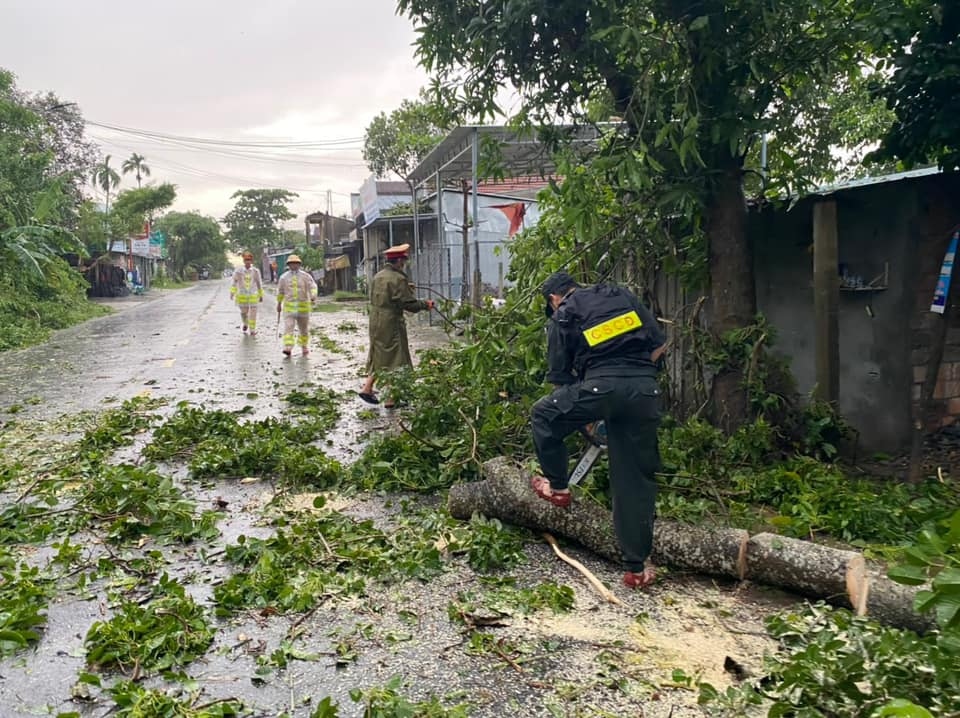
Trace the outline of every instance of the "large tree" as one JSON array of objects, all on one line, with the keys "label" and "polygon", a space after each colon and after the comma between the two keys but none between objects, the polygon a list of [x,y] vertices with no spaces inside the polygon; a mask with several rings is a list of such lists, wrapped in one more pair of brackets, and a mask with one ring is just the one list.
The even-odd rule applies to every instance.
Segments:
[{"label": "large tree", "polygon": [[[803,187],[814,171],[805,161],[804,148],[832,130],[827,111],[818,103],[824,87],[841,87],[859,77],[865,59],[886,49],[885,16],[901,4],[894,0],[612,0],[585,3],[580,0],[398,0],[398,8],[418,25],[417,51],[422,65],[435,74],[435,87],[456,100],[467,114],[491,118],[497,111],[497,93],[512,85],[523,102],[517,121],[548,127],[559,121],[586,121],[593,100],[609,104],[623,121],[624,131],[604,146],[604,155],[597,160],[606,168],[613,191],[640,216],[660,215],[691,238],[704,238],[710,301],[710,329],[718,341],[755,320],[756,304],[751,250],[747,240],[744,183],[748,157],[764,133],[771,139],[779,161],[766,179],[768,190]],[[738,424],[748,413],[742,366],[732,362],[720,367],[713,383],[713,414],[726,428]],[[589,227],[588,215],[597,216],[584,193],[583,204],[570,212],[580,227]],[[804,141],[786,143],[778,139],[799,136]],[[587,235],[578,239],[588,244],[600,237]],[[643,226],[637,218],[623,225]]]},{"label": "large tree", "polygon": [[297,217],[289,210],[288,205],[294,198],[299,197],[296,193],[281,189],[250,189],[236,191],[231,198],[237,200],[234,208],[222,219],[228,230],[227,237],[230,247],[236,251],[252,251],[258,258],[263,249],[277,243],[282,237],[282,222]]},{"label": "large tree", "polygon": [[156,228],[167,236],[167,250],[172,272],[175,276],[182,277],[186,268],[191,265],[198,266],[209,263],[215,266],[222,266],[226,245],[220,226],[215,219],[193,212],[170,212],[157,221]]},{"label": "large tree", "polygon": [[52,159],[45,171],[46,178],[60,181],[72,197],[73,203],[64,208],[64,222],[72,226],[75,220],[77,207],[83,202],[84,188],[90,171],[96,162],[99,152],[97,146],[85,136],[86,124],[76,103],[63,100],[52,92],[40,93],[18,92],[14,87],[12,95],[22,106],[34,112],[41,121],[38,125],[39,131],[37,139],[40,148],[50,153]]},{"label": "large tree", "polygon": [[138,188],[141,188],[141,181],[143,176],[150,176],[151,172],[149,166],[145,164],[145,157],[134,152],[129,158],[122,163],[121,170],[123,174],[133,173],[136,179]]},{"label": "large tree", "polygon": [[24,288],[23,279],[42,284],[47,270],[59,262],[59,255],[65,252],[83,252],[83,247],[64,226],[64,221],[72,212],[71,173],[55,171],[57,155],[50,143],[51,133],[45,117],[31,108],[24,95],[16,90],[12,74],[0,69],[0,282],[7,280],[15,287]]}]

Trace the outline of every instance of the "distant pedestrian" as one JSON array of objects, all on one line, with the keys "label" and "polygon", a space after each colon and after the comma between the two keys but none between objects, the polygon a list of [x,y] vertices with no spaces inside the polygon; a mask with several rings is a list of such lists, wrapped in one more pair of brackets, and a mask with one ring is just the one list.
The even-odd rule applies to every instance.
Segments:
[{"label": "distant pedestrian", "polygon": [[301,270],[301,259],[292,253],[287,259],[286,264],[288,268],[280,278],[277,288],[277,314],[284,312],[283,354],[290,357],[295,343],[295,329],[299,332],[298,341],[303,356],[309,355],[309,319],[313,304],[317,297],[317,288],[316,283],[310,274]]},{"label": "distant pedestrian", "polygon": [[278,267],[276,259],[272,259],[269,264],[270,272],[270,282],[274,284],[277,280],[277,273]]},{"label": "distant pedestrian", "polygon": [[[364,401],[371,404],[378,404],[380,399],[373,393],[376,371],[412,366],[404,315],[404,311],[415,312],[435,307],[433,300],[420,300],[415,295],[404,270],[408,257],[409,244],[403,244],[387,249],[384,254],[387,265],[373,277],[370,291],[369,346],[366,370],[369,374],[358,396]],[[387,408],[393,408],[395,400],[392,396],[383,404]]]},{"label": "distant pedestrian", "polygon": [[258,304],[263,301],[263,291],[261,275],[259,270],[253,266],[253,254],[249,251],[242,254],[244,266],[236,269],[233,274],[230,292],[231,298],[235,300],[240,311],[243,334],[249,330],[250,336],[257,336],[257,322]]}]

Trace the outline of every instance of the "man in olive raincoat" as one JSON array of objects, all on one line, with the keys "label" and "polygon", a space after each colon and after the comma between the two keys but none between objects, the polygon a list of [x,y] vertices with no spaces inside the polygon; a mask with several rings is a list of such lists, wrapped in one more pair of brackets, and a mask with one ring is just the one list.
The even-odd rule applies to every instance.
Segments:
[{"label": "man in olive raincoat", "polygon": [[[384,253],[387,265],[373,277],[370,292],[369,339],[370,343],[366,368],[368,375],[358,396],[367,403],[378,404],[380,399],[373,393],[376,371],[412,366],[404,315],[404,311],[415,312],[433,308],[434,300],[420,300],[415,295],[404,270],[408,257],[409,243],[388,248]],[[394,405],[393,398],[386,400],[384,406],[391,409]]]}]

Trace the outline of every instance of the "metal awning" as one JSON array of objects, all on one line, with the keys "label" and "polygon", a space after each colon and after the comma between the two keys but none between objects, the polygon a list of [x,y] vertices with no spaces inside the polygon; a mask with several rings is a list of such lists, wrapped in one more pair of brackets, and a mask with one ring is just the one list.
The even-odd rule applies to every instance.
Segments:
[{"label": "metal awning", "polygon": [[424,213],[422,214],[417,214],[381,215],[372,221],[363,225],[361,229],[368,229],[372,227],[388,225],[395,221],[399,224],[406,222],[411,224],[416,220],[422,221],[436,218],[436,213]]},{"label": "metal awning", "polygon": [[[541,130],[534,128],[523,131],[505,126],[492,126],[471,125],[455,128],[435,147],[429,152],[406,179],[418,185],[440,173],[444,180],[474,179],[477,173],[475,148],[491,142],[497,145],[503,170],[507,176],[526,176],[535,175],[546,177],[556,173],[556,166],[547,146],[542,140]],[[573,143],[592,147],[602,132],[608,131],[616,125],[605,123],[601,125],[566,125],[549,128],[548,132],[566,135]]]}]

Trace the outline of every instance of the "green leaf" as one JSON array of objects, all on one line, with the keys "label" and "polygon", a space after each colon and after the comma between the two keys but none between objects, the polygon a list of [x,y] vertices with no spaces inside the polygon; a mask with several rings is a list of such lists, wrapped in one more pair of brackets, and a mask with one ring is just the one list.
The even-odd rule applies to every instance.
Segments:
[{"label": "green leaf", "polygon": [[924,566],[911,565],[905,564],[899,564],[892,567],[888,570],[888,577],[892,580],[902,584],[911,585],[921,585],[927,582],[928,578],[926,570]]},{"label": "green leaf", "polygon": [[910,718],[934,718],[928,710],[905,699],[896,699],[873,712],[870,718],[883,718],[887,717]]},{"label": "green leaf", "polygon": [[954,594],[960,594],[960,568],[946,568],[938,573],[934,579],[932,584],[935,590],[943,593]]}]

